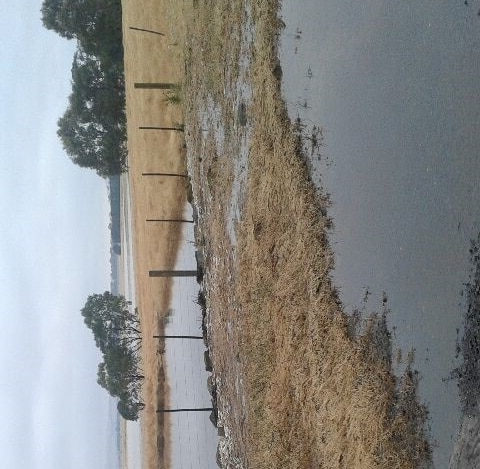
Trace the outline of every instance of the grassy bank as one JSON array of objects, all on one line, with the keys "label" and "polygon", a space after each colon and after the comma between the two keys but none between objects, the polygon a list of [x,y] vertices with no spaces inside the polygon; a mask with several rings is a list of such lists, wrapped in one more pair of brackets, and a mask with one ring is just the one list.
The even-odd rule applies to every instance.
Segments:
[{"label": "grassy bank", "polygon": [[[312,184],[299,138],[288,116],[280,91],[281,70],[277,56],[277,41],[282,24],[278,17],[278,1],[174,0],[122,0],[123,10],[130,181],[133,199],[137,293],[144,335],[143,359],[147,378],[144,390],[146,409],[142,417],[146,467],[168,467],[168,421],[159,420],[154,411],[168,400],[164,363],[151,333],[158,331],[171,298],[168,282],[148,278],[148,270],[173,266],[180,236],[177,228],[147,224],[146,219],[154,215],[180,217],[186,198],[185,186],[175,180],[145,179],[142,172],[185,172],[185,148],[199,220],[196,239],[205,256],[204,287],[207,305],[207,326],[217,388],[220,424],[226,429],[221,441],[220,460],[225,467],[275,468],[413,468],[429,466],[430,449],[424,430],[426,411],[416,400],[417,376],[408,363],[401,379],[392,373],[390,336],[385,323],[385,311],[364,320],[346,316],[330,278],[334,258],[329,242],[328,198]],[[160,91],[134,89],[134,82],[182,82],[181,102],[169,103]],[[185,132],[144,132],[138,128],[143,125],[167,126],[184,121]],[[131,29],[131,26],[161,32],[164,36]]]},{"label": "grassy bank", "polygon": [[[358,324],[343,312],[336,290],[330,279],[334,258],[328,242],[328,198],[313,186],[298,137],[287,114],[280,92],[281,71],[277,57],[277,42],[281,24],[277,14],[279,4],[275,1],[231,2],[198,0],[193,4],[195,20],[190,23],[187,36],[186,117],[188,160],[195,196],[201,215],[199,242],[204,246],[206,257],[206,288],[211,351],[218,385],[222,425],[227,429],[227,449],[222,461],[229,467],[336,468],[411,468],[429,466],[430,449],[424,430],[426,411],[416,400],[417,376],[408,364],[403,378],[397,379],[392,372],[390,340],[383,312]],[[238,199],[238,152],[248,133],[250,144],[246,167],[247,181],[240,198],[242,215],[233,238],[231,233],[232,197]],[[246,104],[238,101],[239,81],[252,87],[253,96]],[[247,71],[242,71],[238,57],[248,53],[251,61]],[[244,104],[248,125],[242,124],[238,110]],[[249,33],[255,37],[246,50],[243,40]],[[210,119],[204,117],[204,109],[210,109]],[[252,27],[241,29],[249,21]]]}]

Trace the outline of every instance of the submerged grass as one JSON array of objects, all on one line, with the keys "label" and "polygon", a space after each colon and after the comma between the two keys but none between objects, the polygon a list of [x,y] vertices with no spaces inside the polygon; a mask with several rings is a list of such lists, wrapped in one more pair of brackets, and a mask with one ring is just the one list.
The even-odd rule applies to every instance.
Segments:
[{"label": "submerged grass", "polygon": [[[386,327],[385,314],[370,317],[357,332],[353,319],[344,312],[329,274],[333,267],[333,254],[328,242],[328,197],[313,185],[298,134],[288,116],[280,88],[281,71],[278,61],[278,36],[282,23],[278,17],[279,2],[270,0],[245,1],[199,0],[192,5],[192,16],[188,25],[186,48],[186,77],[184,89],[188,161],[195,201],[200,214],[198,240],[205,253],[205,290],[209,344],[217,382],[220,416],[229,438],[228,453],[221,459],[226,467],[277,468],[427,468],[431,462],[431,451],[425,431],[426,409],[416,400],[418,377],[409,365],[400,380],[392,372],[390,336]],[[233,98],[239,78],[239,56],[243,34],[242,27],[249,18],[252,22],[255,40],[251,43],[249,75],[242,78],[252,84],[253,96],[243,112],[251,124],[247,185],[243,192],[241,216],[234,241],[227,230],[239,142],[245,135],[245,128],[234,111]],[[210,109],[210,118],[202,118],[205,109]]]}]

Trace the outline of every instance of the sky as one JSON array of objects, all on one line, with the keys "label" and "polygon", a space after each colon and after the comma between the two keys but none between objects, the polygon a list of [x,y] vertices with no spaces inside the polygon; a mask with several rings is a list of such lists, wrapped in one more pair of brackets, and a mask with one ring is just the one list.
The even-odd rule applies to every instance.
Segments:
[{"label": "sky", "polygon": [[70,86],[70,71],[75,44],[43,28],[40,18],[41,0],[20,0],[13,2],[1,0],[0,31],[0,218],[0,295],[2,299],[2,326],[0,330],[0,367],[2,374],[0,389],[0,469],[92,469],[115,468],[112,403],[107,394],[96,382],[97,365],[101,361],[91,333],[84,324],[80,312],[89,294],[106,291],[110,284],[109,245],[109,212],[106,183],[92,171],[76,167],[66,155],[56,134],[56,122],[66,109]]}]

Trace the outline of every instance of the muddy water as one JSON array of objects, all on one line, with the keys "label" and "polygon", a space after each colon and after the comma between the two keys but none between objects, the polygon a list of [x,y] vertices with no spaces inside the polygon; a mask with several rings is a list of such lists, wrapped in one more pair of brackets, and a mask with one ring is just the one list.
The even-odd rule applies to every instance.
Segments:
[{"label": "muddy water", "polygon": [[[205,371],[204,356],[205,347],[202,339],[166,339],[167,370],[170,389],[170,397],[169,408],[211,408],[211,398],[207,388],[207,378],[210,374]],[[216,431],[209,419],[210,412],[184,412],[171,414],[172,456],[172,467],[177,468],[209,469],[215,466],[215,459],[218,440]],[[166,329],[166,335],[181,335],[202,336],[200,307],[196,304],[199,287],[194,277],[174,279],[171,314]],[[196,268],[193,228],[189,225],[184,227],[183,234],[184,238],[175,268],[179,270],[190,270]],[[186,218],[192,217],[190,213]]]},{"label": "muddy water", "polygon": [[334,225],[331,241],[336,254],[335,281],[341,291],[341,298],[348,310],[363,306],[362,300],[368,290],[366,310],[380,310],[384,291],[388,298],[390,327],[394,330],[395,345],[405,351],[415,348],[415,365],[422,375],[420,386],[421,398],[429,407],[435,468],[448,467],[458,427],[460,416],[456,382],[445,380],[457,363],[455,356],[456,329],[461,329],[465,303],[460,293],[469,271],[469,241],[480,232],[480,32],[479,1],[436,0],[393,2],[374,0],[365,1],[303,0],[301,9],[295,0],[284,0],[282,16],[286,26],[282,36],[281,59],[283,70],[283,88],[292,118],[300,117],[308,130],[314,124],[323,126],[325,139],[321,161],[314,155],[313,177],[331,194]]}]

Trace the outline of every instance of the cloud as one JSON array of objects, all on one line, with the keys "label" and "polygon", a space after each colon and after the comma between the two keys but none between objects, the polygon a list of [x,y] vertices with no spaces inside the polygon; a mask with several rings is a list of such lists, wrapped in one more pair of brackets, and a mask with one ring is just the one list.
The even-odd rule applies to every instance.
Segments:
[{"label": "cloud", "polygon": [[3,375],[0,391],[0,410],[4,424],[0,428],[0,443],[3,449],[1,468],[79,469],[104,467],[105,454],[110,454],[112,426],[108,416],[110,401],[107,393],[96,384],[96,368],[100,358],[91,334],[84,325],[79,311],[89,294],[109,289],[109,261],[108,204],[105,182],[92,173],[74,166],[64,153],[56,135],[56,122],[66,107],[70,84],[70,66],[75,45],[42,28],[39,17],[41,2],[22,1],[5,4],[0,20],[0,61],[0,97],[2,104],[0,123],[0,214],[3,223],[0,228],[0,289],[3,311],[0,333],[0,357]]}]

